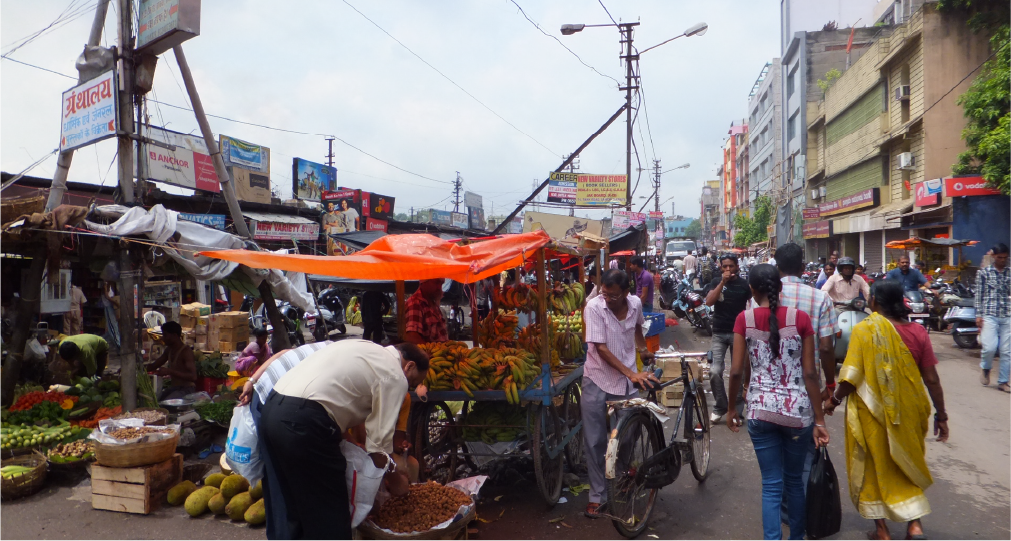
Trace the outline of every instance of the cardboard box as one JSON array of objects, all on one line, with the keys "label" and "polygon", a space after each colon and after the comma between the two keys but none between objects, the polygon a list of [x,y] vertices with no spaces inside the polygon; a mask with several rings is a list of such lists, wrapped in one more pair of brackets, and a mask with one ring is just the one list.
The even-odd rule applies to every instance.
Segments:
[{"label": "cardboard box", "polygon": [[228,328],[223,328],[219,329],[219,340],[233,343],[244,342],[249,342],[250,337],[248,324],[244,327]]},{"label": "cardboard box", "polygon": [[210,329],[204,338],[207,345],[213,348],[219,341],[219,331],[215,329]]},{"label": "cardboard box", "polygon": [[196,350],[202,351],[206,351],[207,349],[207,344],[206,339],[199,339],[195,342],[194,346]]},{"label": "cardboard box", "polygon": [[223,352],[235,352],[242,351],[248,345],[247,341],[238,342],[220,341],[218,343],[219,346],[218,351]]},{"label": "cardboard box", "polygon": [[184,328],[195,328],[197,324],[197,318],[192,316],[186,315],[180,315],[179,320],[179,324]]},{"label": "cardboard box", "polygon": [[205,316],[210,314],[210,307],[211,306],[199,303],[192,303],[180,306],[180,316],[184,315],[196,318],[196,317]]},{"label": "cardboard box", "polygon": [[197,322],[196,326],[205,326],[209,327],[210,323],[210,316],[199,316],[201,317],[197,318]]},{"label": "cardboard box", "polygon": [[218,324],[219,328],[238,328],[243,327],[248,328],[249,322],[249,313],[244,311],[233,311],[216,314],[219,323]]},{"label": "cardboard box", "polygon": [[198,324],[194,329],[194,333],[198,336],[207,336],[209,329],[208,325],[202,325]]},{"label": "cardboard box", "polygon": [[661,404],[666,407],[679,407],[682,402],[684,394],[682,383],[677,383],[660,391],[659,397],[658,397]]}]

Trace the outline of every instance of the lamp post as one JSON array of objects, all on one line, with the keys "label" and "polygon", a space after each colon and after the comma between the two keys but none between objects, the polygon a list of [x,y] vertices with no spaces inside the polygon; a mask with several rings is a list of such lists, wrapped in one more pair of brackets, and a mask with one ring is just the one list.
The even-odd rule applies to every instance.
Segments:
[{"label": "lamp post", "polygon": [[626,193],[625,204],[627,210],[631,211],[631,187],[630,182],[632,169],[631,162],[633,132],[632,127],[632,89],[638,90],[638,84],[633,85],[633,80],[639,77],[633,73],[632,62],[638,62],[641,54],[679,38],[687,36],[704,35],[708,29],[708,24],[703,22],[699,23],[690,27],[681,34],[639,52],[633,52],[633,27],[640,25],[639,21],[629,23],[607,24],[563,24],[560,29],[562,35],[570,35],[580,32],[585,28],[598,27],[617,27],[621,35],[619,42],[624,51],[619,57],[625,61],[626,73],[626,85],[618,89],[626,92]]}]

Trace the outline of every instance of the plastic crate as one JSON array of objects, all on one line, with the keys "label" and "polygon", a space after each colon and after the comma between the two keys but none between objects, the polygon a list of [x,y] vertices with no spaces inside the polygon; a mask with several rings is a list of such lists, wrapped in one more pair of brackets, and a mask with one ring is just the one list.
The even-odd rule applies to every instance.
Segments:
[{"label": "plastic crate", "polygon": [[660,349],[659,335],[655,335],[646,337],[646,343],[648,351],[655,353]]},{"label": "plastic crate", "polygon": [[644,313],[646,323],[644,326],[644,336],[649,337],[659,335],[665,328],[665,315],[661,313]]}]

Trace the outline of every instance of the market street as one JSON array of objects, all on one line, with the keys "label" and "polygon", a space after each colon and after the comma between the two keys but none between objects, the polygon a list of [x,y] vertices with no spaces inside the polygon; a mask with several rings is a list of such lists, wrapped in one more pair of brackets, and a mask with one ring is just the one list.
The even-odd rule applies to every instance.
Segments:
[{"label": "market street", "polygon": [[[933,512],[923,520],[929,538],[975,539],[1005,539],[1009,537],[1008,517],[1011,512],[1008,445],[1011,410],[1006,394],[979,386],[977,368],[978,350],[957,350],[948,335],[931,333],[952,426],[952,438],[944,445],[928,437],[928,462],[936,483],[927,491]],[[748,435],[743,431],[734,435],[721,424],[714,429],[709,479],[700,487],[685,467],[675,484],[662,491],[645,536],[661,538],[748,539],[761,537],[760,505],[761,484],[758,466]],[[34,496],[3,504],[0,537],[61,539],[92,538],[264,539],[264,530],[210,515],[192,520],[182,508],[165,507],[148,517],[92,510],[90,485],[86,479],[79,487],[56,482]],[[615,539],[621,537],[607,520],[591,521],[582,516],[587,496],[562,492],[568,501],[548,510],[530,484],[520,484],[513,487],[487,486],[482,492],[478,510],[480,520],[471,524],[479,539],[530,539],[563,538]],[[827,419],[831,437],[830,453],[842,486],[843,529],[831,539],[864,539],[872,523],[861,518],[848,498],[841,413]],[[678,342],[685,351],[702,351],[708,346],[709,337],[681,325],[664,330],[660,340],[663,347]],[[893,535],[901,534],[901,526],[893,523]],[[349,334],[360,335],[360,328],[350,327]]]}]

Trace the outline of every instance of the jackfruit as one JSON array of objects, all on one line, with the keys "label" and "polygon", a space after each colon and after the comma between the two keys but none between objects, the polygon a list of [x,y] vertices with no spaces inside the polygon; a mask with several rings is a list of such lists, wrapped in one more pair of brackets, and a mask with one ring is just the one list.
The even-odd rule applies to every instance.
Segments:
[{"label": "jackfruit", "polygon": [[247,523],[251,525],[258,525],[264,523],[266,519],[265,512],[265,503],[262,498],[251,505],[246,511],[244,515],[244,518]]},{"label": "jackfruit", "polygon": [[246,512],[252,504],[252,499],[248,492],[242,492],[231,499],[231,500],[226,507],[226,513],[231,519],[236,521],[243,520]]},{"label": "jackfruit", "polygon": [[261,499],[263,494],[262,483],[262,478],[254,486],[249,489],[249,492],[253,500],[253,501],[257,501]]},{"label": "jackfruit", "polygon": [[206,477],[203,482],[204,486],[211,486],[215,487],[220,488],[221,482],[228,476],[221,473],[215,473]]},{"label": "jackfruit", "polygon": [[247,480],[241,476],[236,474],[232,474],[221,481],[219,488],[225,499],[231,500],[236,495],[240,493],[245,492],[249,489],[249,484]]},{"label": "jackfruit", "polygon": [[214,495],[219,493],[218,489],[214,487],[203,487],[190,494],[186,499],[185,504],[186,510],[190,516],[195,517],[200,516],[208,510],[208,502]]},{"label": "jackfruit", "polygon": [[197,490],[196,486],[193,482],[186,480],[174,486],[168,491],[167,498],[168,504],[172,506],[182,505],[190,494]]},{"label": "jackfruit", "polygon": [[213,514],[217,515],[221,515],[225,513],[225,509],[228,503],[228,499],[227,501],[220,492],[210,498],[208,502],[208,508]]}]

